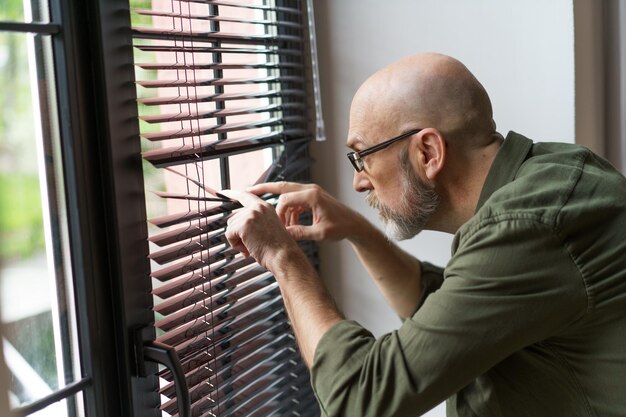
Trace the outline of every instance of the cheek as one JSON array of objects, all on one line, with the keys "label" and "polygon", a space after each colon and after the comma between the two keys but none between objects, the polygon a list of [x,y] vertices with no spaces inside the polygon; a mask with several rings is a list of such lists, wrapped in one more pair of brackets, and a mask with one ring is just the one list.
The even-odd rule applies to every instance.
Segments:
[{"label": "cheek", "polygon": [[390,208],[396,210],[402,206],[402,201],[404,198],[405,192],[405,188],[402,181],[397,178],[389,177],[386,178],[378,184],[374,184],[376,192],[376,195],[381,203]]}]

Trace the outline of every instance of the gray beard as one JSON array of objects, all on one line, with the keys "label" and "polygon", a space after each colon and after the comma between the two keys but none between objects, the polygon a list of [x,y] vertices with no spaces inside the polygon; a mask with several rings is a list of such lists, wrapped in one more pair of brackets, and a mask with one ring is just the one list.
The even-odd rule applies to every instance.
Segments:
[{"label": "gray beard", "polygon": [[399,210],[394,210],[380,202],[376,196],[371,192],[367,195],[366,200],[369,205],[378,211],[380,218],[384,225],[384,231],[388,239],[397,241],[409,239],[417,235],[423,230],[437,208],[439,204],[439,196],[435,190],[415,175],[408,159],[408,154],[405,149],[400,156],[400,164],[402,172],[402,193],[400,197],[400,206]]}]

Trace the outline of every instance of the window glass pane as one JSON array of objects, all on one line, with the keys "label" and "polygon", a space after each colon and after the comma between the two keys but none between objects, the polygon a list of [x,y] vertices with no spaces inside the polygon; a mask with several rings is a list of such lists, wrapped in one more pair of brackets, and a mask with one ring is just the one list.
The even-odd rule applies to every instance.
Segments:
[{"label": "window glass pane", "polygon": [[2,0],[0,7],[0,21],[11,21],[34,22],[49,22],[48,1],[46,0]]},{"label": "window glass pane", "polygon": [[0,105],[3,109],[0,115],[0,307],[3,329],[1,341],[10,379],[10,398],[12,407],[18,407],[46,396],[75,379],[80,371],[75,352],[77,344],[73,292],[67,242],[67,229],[60,162],[53,73],[51,65],[51,44],[48,36],[0,32]]},{"label": "window glass pane", "polygon": [[237,155],[230,157],[230,167],[231,173],[236,173],[236,175],[231,175],[231,189],[243,189],[254,184],[259,178],[260,174],[269,168],[273,161],[272,149],[263,149],[258,151]]}]

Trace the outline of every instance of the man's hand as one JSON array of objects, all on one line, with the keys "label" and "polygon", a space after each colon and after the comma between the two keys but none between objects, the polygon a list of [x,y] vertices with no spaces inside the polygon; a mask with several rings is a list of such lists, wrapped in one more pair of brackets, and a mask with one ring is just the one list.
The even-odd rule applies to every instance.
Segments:
[{"label": "man's hand", "polygon": [[280,221],[272,205],[267,203],[254,194],[228,190],[222,192],[228,197],[238,201],[244,206],[229,219],[226,236],[231,246],[245,254],[252,256],[263,266],[274,273],[281,290],[286,309],[290,318],[305,363],[310,367],[313,362],[316,347],[323,334],[332,326],[343,319],[316,273],[306,257]]},{"label": "man's hand", "polygon": [[228,227],[226,233],[226,237],[231,247],[241,252],[245,255],[254,257],[264,267],[274,272],[278,264],[279,259],[284,257],[279,255],[296,253],[301,252],[296,243],[289,234],[279,219],[273,206],[255,195],[247,192],[228,190],[224,190],[223,194],[241,203],[243,207],[232,215],[228,221]]},{"label": "man's hand", "polygon": [[[303,184],[288,182],[275,182],[255,185],[248,190],[257,195],[268,193],[280,195],[276,209],[276,213],[293,238],[297,240],[338,240],[356,237],[362,230],[362,224],[364,220],[359,214],[338,201],[316,184]],[[299,224],[299,216],[306,212],[311,212],[313,218],[312,225],[308,226]]]}]

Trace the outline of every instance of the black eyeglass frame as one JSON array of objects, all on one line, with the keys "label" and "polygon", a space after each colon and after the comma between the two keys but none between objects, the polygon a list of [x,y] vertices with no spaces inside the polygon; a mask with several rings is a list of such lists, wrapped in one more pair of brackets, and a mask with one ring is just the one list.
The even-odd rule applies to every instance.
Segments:
[{"label": "black eyeglass frame", "polygon": [[355,151],[347,153],[347,157],[356,171],[357,172],[362,172],[365,167],[363,162],[362,157],[366,156],[386,148],[394,143],[403,139],[411,136],[421,131],[423,129],[413,129],[393,138],[389,139],[371,147],[365,149],[361,151]]}]

